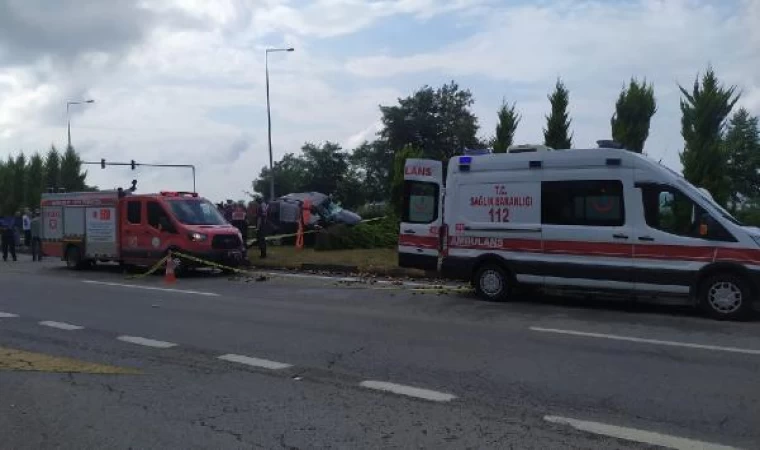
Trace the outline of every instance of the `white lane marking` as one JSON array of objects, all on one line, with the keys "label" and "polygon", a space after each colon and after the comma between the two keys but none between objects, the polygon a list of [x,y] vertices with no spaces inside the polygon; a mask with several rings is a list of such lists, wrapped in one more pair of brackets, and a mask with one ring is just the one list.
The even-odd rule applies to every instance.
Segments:
[{"label": "white lane marking", "polygon": [[20,317],[16,314],[3,312],[0,312],[0,318],[15,318]]},{"label": "white lane marking", "polygon": [[663,447],[681,450],[737,450],[732,447],[654,432],[624,427],[617,426],[596,422],[586,421],[569,418],[548,415],[543,418],[546,422],[570,426],[578,430],[611,437]]},{"label": "white lane marking", "polygon": [[62,322],[50,321],[42,321],[38,323],[41,325],[68,331],[79,330],[83,329],[84,327],[67,323]]},{"label": "white lane marking", "polygon": [[170,348],[176,346],[177,344],[169,342],[156,340],[145,338],[133,336],[120,336],[116,338],[121,341],[150,347],[159,348]]},{"label": "white lane marking", "polygon": [[273,370],[279,370],[292,367],[291,364],[284,363],[263,359],[234,354],[226,354],[218,357],[218,359],[242,364],[257,367]]},{"label": "white lane marking", "polygon": [[533,331],[568,335],[606,339],[658,345],[699,349],[704,350],[719,351],[755,355],[760,355],[760,350],[699,344],[683,342],[659,340],[606,334],[547,328],[531,326],[529,329]]},{"label": "white lane marking", "polygon": [[455,399],[457,397],[447,393],[398,384],[380,381],[367,380],[360,383],[362,387],[390,392],[397,394],[409,396],[426,400],[442,402],[447,402]]},{"label": "white lane marking", "polygon": [[122,287],[167,292],[190,294],[215,297],[221,296],[219,294],[210,292],[204,292],[200,291],[176,289],[168,288],[162,288],[150,286],[137,285],[133,284],[127,284],[110,282],[106,282],[90,280],[82,280],[83,283],[93,284]]}]

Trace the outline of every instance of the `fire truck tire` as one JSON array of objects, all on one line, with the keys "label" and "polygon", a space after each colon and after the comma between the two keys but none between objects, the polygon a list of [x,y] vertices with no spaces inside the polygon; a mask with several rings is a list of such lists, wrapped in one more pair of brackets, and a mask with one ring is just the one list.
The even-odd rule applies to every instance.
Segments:
[{"label": "fire truck tire", "polygon": [[68,247],[65,254],[66,258],[66,262],[67,268],[73,270],[77,270],[82,269],[83,265],[81,257],[81,251],[79,247],[73,245]]},{"label": "fire truck tire", "polygon": [[473,280],[476,293],[482,298],[489,301],[496,301],[500,302],[505,301],[509,298],[512,290],[512,279],[506,270],[500,265],[493,263],[486,263],[479,267]]}]

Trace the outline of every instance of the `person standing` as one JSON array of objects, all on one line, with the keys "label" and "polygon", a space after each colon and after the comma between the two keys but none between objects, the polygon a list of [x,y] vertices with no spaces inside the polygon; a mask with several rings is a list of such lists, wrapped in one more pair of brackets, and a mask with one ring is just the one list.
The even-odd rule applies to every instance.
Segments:
[{"label": "person standing", "polygon": [[42,261],[42,250],[40,228],[41,219],[40,217],[39,210],[36,210],[30,224],[31,242],[31,249],[33,261]]},{"label": "person standing", "polygon": [[24,242],[24,247],[31,248],[31,237],[32,239],[31,230],[31,223],[30,212],[28,208],[24,210],[22,218],[22,226]]},{"label": "person standing", "polygon": [[237,228],[240,232],[244,243],[247,243],[248,230],[248,224],[246,214],[246,210],[243,201],[240,201],[232,213],[232,219],[231,224]]},{"label": "person standing", "polygon": [[258,246],[260,250],[260,258],[266,258],[267,254],[267,244],[266,239],[268,224],[268,206],[261,197],[256,197],[257,209],[257,220],[256,224],[257,240]]},{"label": "person standing", "polygon": [[14,262],[17,260],[15,251],[16,245],[16,238],[14,230],[13,224],[4,223],[0,229],[0,236],[2,251],[3,261],[7,261],[9,251],[11,255]]}]

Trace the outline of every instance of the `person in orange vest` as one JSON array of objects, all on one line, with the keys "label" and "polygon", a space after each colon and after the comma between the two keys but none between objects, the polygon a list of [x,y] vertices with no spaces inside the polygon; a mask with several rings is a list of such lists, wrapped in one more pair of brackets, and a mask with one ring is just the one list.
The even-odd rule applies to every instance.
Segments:
[{"label": "person in orange vest", "polygon": [[231,215],[231,224],[237,228],[238,228],[241,233],[244,243],[247,243],[248,233],[248,224],[246,210],[243,202],[241,200],[235,207]]}]

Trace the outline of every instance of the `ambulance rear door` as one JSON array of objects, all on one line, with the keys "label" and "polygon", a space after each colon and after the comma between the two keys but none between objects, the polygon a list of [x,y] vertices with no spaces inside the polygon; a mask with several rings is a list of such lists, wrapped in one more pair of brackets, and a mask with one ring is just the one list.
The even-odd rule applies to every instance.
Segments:
[{"label": "ambulance rear door", "polygon": [[437,270],[440,251],[441,227],[443,220],[442,214],[443,198],[443,165],[440,161],[420,159],[408,159],[405,163],[403,193],[403,208],[400,229],[398,251],[399,266],[427,270]]}]

